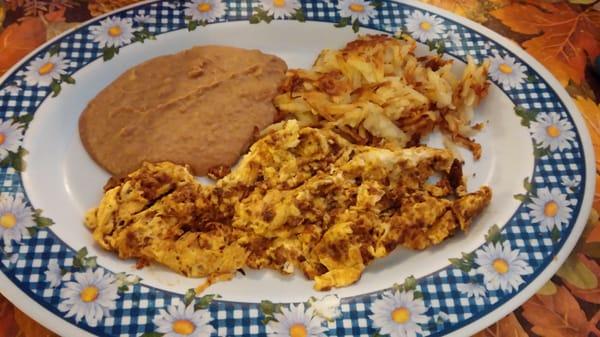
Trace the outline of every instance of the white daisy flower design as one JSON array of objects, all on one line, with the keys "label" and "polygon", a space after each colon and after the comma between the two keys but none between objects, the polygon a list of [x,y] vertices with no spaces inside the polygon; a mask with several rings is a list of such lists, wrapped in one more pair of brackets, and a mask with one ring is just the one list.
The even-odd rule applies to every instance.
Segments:
[{"label": "white daisy flower design", "polygon": [[59,286],[61,282],[69,279],[71,274],[66,272],[63,276],[62,270],[58,264],[56,260],[51,260],[48,265],[48,269],[45,271],[46,281],[50,283],[50,288],[55,288]]},{"label": "white daisy flower design", "polygon": [[296,306],[291,303],[289,308],[282,308],[281,313],[275,313],[274,318],[278,321],[270,321],[267,326],[267,332],[269,337],[325,337],[327,329],[321,325],[325,322],[319,317],[314,315],[313,307],[306,310],[303,303],[302,303]]},{"label": "white daisy flower design", "polygon": [[19,148],[22,144],[23,136],[23,125],[20,123],[13,123],[7,120],[0,122],[0,160],[5,159],[8,155],[10,151],[14,153],[18,152]]},{"label": "white daisy flower design", "polygon": [[432,15],[428,13],[424,14],[420,11],[417,10],[410,14],[406,19],[406,29],[412,34],[413,38],[422,42],[426,42],[431,40],[440,39],[445,31],[445,27],[443,24],[443,20],[435,15]]},{"label": "white daisy flower design", "polygon": [[276,19],[282,19],[293,15],[295,11],[301,7],[299,0],[260,0],[260,4],[265,11],[267,11],[268,15],[272,15]]},{"label": "white daisy flower design", "polygon": [[521,276],[531,274],[533,270],[526,261],[526,255],[519,253],[519,250],[512,250],[508,241],[501,243],[491,243],[487,244],[481,249],[476,252],[476,256],[474,260],[479,266],[476,271],[483,276],[485,285],[488,290],[496,290],[501,289],[505,292],[510,293],[518,288],[524,281]]},{"label": "white daisy flower design", "polygon": [[311,299],[311,307],[316,315],[329,321],[335,320],[337,318],[341,316],[340,303],[340,298],[336,295],[327,295],[319,299]]},{"label": "white daisy flower design", "polygon": [[549,147],[550,151],[556,151],[557,149],[560,151],[571,148],[571,141],[575,138],[575,134],[572,130],[573,126],[566,119],[562,119],[558,113],[554,112],[547,113],[540,113],[534,122],[531,123],[532,134],[537,143],[541,144],[542,147],[547,148]]},{"label": "white daisy flower design", "polygon": [[572,191],[576,190],[579,185],[581,181],[581,177],[580,176],[576,176],[572,178],[566,176],[562,176],[564,177],[561,177],[561,184],[565,187],[571,191]]},{"label": "white daisy flower design", "polygon": [[424,314],[427,310],[422,299],[415,299],[413,290],[406,292],[388,292],[383,294],[382,298],[375,300],[370,309],[373,314],[369,316],[373,322],[373,326],[380,329],[380,334],[392,337],[414,337],[418,334],[422,334],[423,330],[420,324],[426,324],[430,319]]},{"label": "white daisy flower design", "polygon": [[200,21],[211,23],[215,21],[225,15],[227,8],[224,3],[220,0],[195,0],[185,4],[185,8],[184,12],[186,16],[191,18],[191,20]]},{"label": "white daisy flower design", "polygon": [[18,261],[19,255],[18,253],[15,253],[10,256],[9,261],[10,264],[14,264]]},{"label": "white daisy flower design", "polygon": [[2,89],[2,93],[8,93],[8,94],[13,96],[17,96],[22,89],[19,87],[20,83],[21,82],[15,82],[11,84],[6,86]]},{"label": "white daisy flower design", "polygon": [[465,294],[468,298],[473,297],[476,299],[482,298],[486,296],[486,290],[484,286],[480,284],[472,282],[468,282],[470,283],[465,283],[457,284],[457,289],[460,293]]},{"label": "white daisy flower design", "polygon": [[66,74],[66,71],[69,66],[69,62],[65,59],[63,55],[56,54],[51,56],[50,53],[46,53],[45,55],[34,60],[27,67],[25,73],[25,82],[31,86],[48,86],[55,80],[59,80],[62,75]]},{"label": "white daisy flower design", "polygon": [[446,32],[445,38],[449,41],[454,45],[459,46],[463,43],[462,42],[461,36],[455,31],[453,30]]},{"label": "white daisy flower design", "polygon": [[11,196],[7,196],[0,199],[0,234],[6,246],[10,245],[11,241],[20,242],[23,237],[28,235],[28,231],[27,228],[35,226],[32,209],[24,203],[20,197],[14,198]]},{"label": "white daisy flower design", "polygon": [[548,230],[552,230],[555,225],[560,231],[563,223],[567,224],[572,217],[571,212],[570,203],[567,199],[565,194],[562,194],[558,188],[554,188],[551,190],[546,187],[537,190],[537,197],[531,197],[532,202],[528,206],[533,223],[539,223]]},{"label": "white daisy flower design", "polygon": [[154,18],[142,12],[140,12],[134,17],[134,21],[142,25],[153,23],[155,20]]},{"label": "white daisy flower design", "polygon": [[94,41],[99,43],[100,48],[110,47],[118,48],[131,42],[134,36],[133,34],[136,30],[133,26],[132,18],[108,17],[100,22],[100,25],[91,27],[90,31]]},{"label": "white daisy flower design", "polygon": [[75,316],[75,319],[78,323],[83,317],[89,326],[94,327],[106,317],[110,315],[110,311],[116,307],[116,300],[119,296],[118,289],[113,276],[109,274],[105,274],[103,269],[99,268],[94,271],[90,269],[84,272],[79,272],[74,274],[75,282],[66,282],[60,292],[61,301],[57,308],[62,312],[66,312],[66,318]]},{"label": "white daisy flower design", "polygon": [[160,309],[159,314],[152,322],[157,326],[156,332],[165,334],[164,337],[199,337],[210,336],[215,330],[209,323],[212,319],[209,310],[199,310],[195,311],[193,302],[187,308],[183,302],[177,302],[171,305],[166,309]]},{"label": "white daisy flower design", "polygon": [[491,78],[502,86],[504,90],[517,89],[522,89],[522,83],[527,79],[526,68],[522,63],[516,61],[515,58],[507,55],[507,56],[502,57],[497,51],[494,56],[490,58],[490,63],[489,74]]},{"label": "white daisy flower design", "polygon": [[375,17],[377,13],[375,7],[367,1],[361,0],[342,0],[338,3],[337,8],[339,9],[341,17],[349,17],[353,23],[357,19],[360,23],[367,24],[371,18]]}]

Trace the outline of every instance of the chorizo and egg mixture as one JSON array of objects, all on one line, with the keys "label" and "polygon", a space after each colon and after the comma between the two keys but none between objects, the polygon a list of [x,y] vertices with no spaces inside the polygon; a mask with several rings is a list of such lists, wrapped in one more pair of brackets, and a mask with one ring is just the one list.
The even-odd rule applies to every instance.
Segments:
[{"label": "chorizo and egg mixture", "polygon": [[466,190],[461,163],[452,151],[418,145],[420,139],[436,127],[476,152],[478,145],[467,137],[472,108],[486,92],[487,65],[469,63],[461,79],[455,79],[449,70],[449,62],[437,56],[418,58],[412,53],[416,45],[413,40],[367,35],[338,51],[323,51],[312,70],[290,70],[274,102],[285,120],[266,129],[235,168],[211,185],[200,184],[187,167],[168,162],[148,163],[124,178],[112,180],[105,188],[105,194],[99,206],[89,211],[85,220],[95,239],[104,249],[117,252],[120,258],[136,258],[143,263],[157,262],[187,276],[208,278],[209,282],[230,278],[241,268],[270,268],[289,275],[299,268],[321,290],[347,286],[357,281],[370,261],[387,255],[399,246],[420,250],[439,243],[459,231],[467,230],[474,217],[481,213],[491,200],[491,190],[486,185],[471,193]]}]

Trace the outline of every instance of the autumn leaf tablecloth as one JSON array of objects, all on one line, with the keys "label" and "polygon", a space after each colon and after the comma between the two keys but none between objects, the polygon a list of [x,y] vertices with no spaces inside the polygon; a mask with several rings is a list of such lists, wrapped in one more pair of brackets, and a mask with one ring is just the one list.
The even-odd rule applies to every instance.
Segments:
[{"label": "autumn leaf tablecloth", "polygon": [[[422,0],[427,3],[444,8],[478,22],[513,40],[535,57],[551,71],[573,98],[585,118],[591,134],[597,159],[597,175],[600,169],[600,0],[483,0]],[[600,182],[596,187],[593,210],[581,239],[569,258],[552,279],[538,293],[510,315],[475,336],[481,337],[523,337],[527,336],[558,337],[600,337],[600,220],[598,214],[600,210]],[[0,0],[0,75],[38,46],[56,35],[93,17],[135,2],[130,0]],[[0,295],[0,337],[35,337],[56,336],[22,313]]]}]

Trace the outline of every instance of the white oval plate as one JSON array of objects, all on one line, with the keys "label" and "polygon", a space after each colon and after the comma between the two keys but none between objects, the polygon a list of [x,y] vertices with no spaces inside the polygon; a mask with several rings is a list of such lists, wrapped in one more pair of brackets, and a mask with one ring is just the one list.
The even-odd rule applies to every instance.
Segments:
[{"label": "white oval plate", "polygon": [[[223,336],[263,336],[270,332],[289,333],[290,317],[300,317],[314,336],[371,336],[375,334],[397,336],[464,336],[481,330],[524,302],[552,276],[578,240],[590,210],[595,176],[593,150],[585,126],[569,96],[547,71],[513,43],[484,28],[454,15],[415,2],[367,1],[363,17],[343,17],[350,2],[305,1],[285,20],[268,20],[261,2],[200,0],[146,2],[96,19],[47,43],[10,71],[0,82],[0,132],[7,138],[0,146],[0,236],[4,244],[0,266],[0,291],[24,311],[58,333],[65,336],[100,335],[162,336],[178,319],[188,319],[195,325],[195,333]],[[123,261],[97,247],[82,222],[84,212],[98,203],[108,175],[93,162],[82,147],[77,130],[77,118],[89,100],[125,70],[147,59],[204,44],[220,44],[259,49],[282,57],[290,67],[309,67],[322,48],[338,48],[355,38],[357,28],[362,33],[394,33],[403,29],[421,42],[417,54],[430,53],[428,46],[444,48],[447,57],[454,58],[456,71],[462,70],[467,54],[479,61],[492,58],[490,93],[476,110],[476,120],[487,125],[475,138],[483,145],[483,157],[475,163],[467,152],[465,170],[470,190],[487,183],[495,193],[491,204],[467,232],[421,253],[398,248],[392,255],[371,264],[357,284],[329,292],[325,301],[313,302],[327,294],[313,291],[311,283],[299,274],[287,278],[271,271],[252,271],[229,282],[218,283],[208,290],[213,295],[194,299],[187,290],[200,285],[202,280],[186,278],[154,265],[137,271],[134,261]],[[136,31],[123,45],[108,47],[93,33],[109,22]],[[50,61],[62,72],[47,80],[36,74],[39,66]],[[208,24],[194,9],[201,2],[208,2],[216,20]],[[88,285],[95,285],[100,291],[95,301],[81,302],[80,291]],[[496,273],[491,264],[497,258],[505,259],[511,268],[507,274]],[[543,206],[554,200],[561,210],[556,217],[544,217]],[[410,312],[405,322],[391,320],[393,310],[402,307]],[[3,225],[2,214],[13,213],[17,220],[13,227]],[[545,132],[552,124],[561,130],[559,137],[551,137]],[[513,67],[510,76],[496,69],[503,62]],[[419,32],[419,23],[426,19],[434,28]],[[339,316],[327,321],[321,317],[329,312]],[[439,139],[431,137],[431,145],[440,145]]]}]

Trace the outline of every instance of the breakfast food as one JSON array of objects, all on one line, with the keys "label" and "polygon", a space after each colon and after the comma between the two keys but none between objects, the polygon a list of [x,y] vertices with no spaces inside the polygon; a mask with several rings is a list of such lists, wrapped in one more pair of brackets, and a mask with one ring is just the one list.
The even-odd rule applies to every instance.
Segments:
[{"label": "breakfast food", "polygon": [[[468,137],[478,126],[472,124],[473,108],[487,92],[487,64],[477,65],[471,59],[459,80],[451,72],[451,62],[438,56],[415,57],[415,41],[406,37],[364,36],[338,51],[323,50],[311,70],[289,70],[273,102],[282,121],[256,133],[257,139],[235,169],[222,166],[207,171],[217,183],[203,186],[194,176],[207,158],[197,152],[189,153],[197,156],[193,162],[152,160],[126,176],[109,181],[100,205],[87,213],[85,223],[101,247],[117,253],[122,258],[137,258],[141,265],[155,261],[189,277],[208,277],[207,283],[230,278],[241,268],[269,268],[288,275],[299,269],[320,290],[348,286],[358,281],[369,263],[390,253],[398,246],[421,250],[437,244],[458,232],[468,230],[472,220],[484,210],[491,200],[492,192],[487,185],[468,193],[462,171],[462,163],[451,150],[430,148],[420,144],[422,138],[437,128],[457,143],[467,146],[477,159],[481,153],[480,145]],[[223,106],[225,101],[211,101],[212,106]],[[225,99],[221,94],[204,98]],[[227,129],[220,132],[221,138],[228,136]],[[227,104],[240,104],[228,99]]]},{"label": "breakfast food", "polygon": [[[415,249],[424,249],[440,242],[458,231],[467,230],[474,216],[478,215],[490,201],[492,191],[486,186],[472,193],[466,192],[462,177],[461,166],[448,150],[419,147],[405,149],[392,145],[387,149],[353,144],[332,130],[299,126],[297,121],[291,120],[275,125],[274,130],[255,143],[236,169],[212,186],[202,186],[185,167],[170,163],[146,164],[107,190],[99,206],[86,215],[86,224],[93,232],[94,238],[103,248],[117,252],[121,258],[134,258],[161,263],[187,276],[217,278],[229,277],[241,267],[269,268],[288,274],[299,268],[314,283],[315,289],[322,290],[349,285],[357,281],[368,263],[389,253],[399,245]],[[436,184],[427,180],[434,175],[442,176]]]},{"label": "breakfast food", "polygon": [[386,147],[387,143],[403,146],[414,145],[436,128],[450,136],[453,142],[464,145],[472,151],[477,160],[481,154],[481,146],[468,137],[478,126],[470,126],[473,115],[473,109],[486,94],[489,84],[487,80],[488,66],[487,61],[478,66],[470,57],[461,77],[457,79],[452,72],[452,61],[437,55],[418,57],[414,54],[416,42],[408,36],[397,38],[384,35],[371,35],[361,37],[349,43],[341,50],[323,50],[310,70],[296,69],[288,70],[282,93],[273,101],[284,117],[298,119],[303,125],[318,126],[330,126],[357,143]]},{"label": "breakfast food", "polygon": [[280,58],[257,51],[221,46],[200,46],[175,54],[154,58],[130,69],[102,91],[90,102],[80,118],[79,125],[81,139],[87,151],[98,164],[115,176],[125,175],[140,167],[143,161],[155,162],[166,161],[189,165],[196,175],[206,175],[212,167],[233,165],[252,142],[258,132],[275,121],[276,111],[271,102],[288,66]]}]

